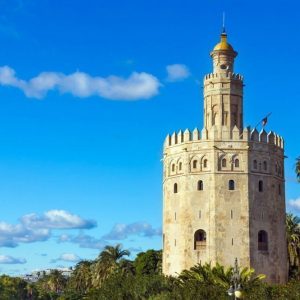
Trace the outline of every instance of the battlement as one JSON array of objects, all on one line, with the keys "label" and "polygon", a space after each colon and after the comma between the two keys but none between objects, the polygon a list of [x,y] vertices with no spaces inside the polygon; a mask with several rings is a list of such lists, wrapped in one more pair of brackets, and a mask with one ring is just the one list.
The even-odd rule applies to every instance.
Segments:
[{"label": "battlement", "polygon": [[165,140],[164,148],[175,146],[181,144],[198,141],[239,141],[259,143],[266,144],[274,145],[282,149],[284,148],[284,141],[282,137],[271,131],[268,134],[264,129],[258,132],[256,128],[250,131],[250,128],[245,128],[241,134],[239,130],[236,126],[231,131],[225,126],[222,127],[221,131],[214,125],[210,131],[204,128],[201,132],[196,127],[192,132],[188,128],[184,131],[175,132],[171,135],[168,134]]},{"label": "battlement", "polygon": [[243,76],[239,74],[235,73],[232,73],[228,72],[230,73],[219,75],[221,74],[215,73],[210,73],[204,76],[204,80],[214,79],[218,79],[225,78],[234,79],[238,80],[243,81]]}]

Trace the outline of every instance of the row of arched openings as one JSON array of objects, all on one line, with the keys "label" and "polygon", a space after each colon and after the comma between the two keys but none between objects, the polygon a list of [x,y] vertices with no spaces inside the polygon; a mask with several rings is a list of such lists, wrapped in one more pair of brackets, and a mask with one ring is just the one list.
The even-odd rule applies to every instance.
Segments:
[{"label": "row of arched openings", "polygon": [[[199,180],[197,183],[197,190],[200,191],[204,190],[204,184],[202,180]],[[229,180],[228,183],[228,189],[231,190],[235,190],[235,181],[233,180]],[[178,193],[178,184],[176,183],[174,183],[173,190],[174,193]]]},{"label": "row of arched openings", "polygon": [[[194,234],[194,250],[201,250],[205,249],[206,246],[207,236],[206,232],[202,229],[198,229]],[[266,231],[264,230],[260,230],[258,233],[257,239],[258,243],[258,250],[261,251],[268,251],[268,235]]]},{"label": "row of arched openings", "polygon": [[[232,163],[235,168],[239,168],[240,164],[239,159],[237,158],[235,159],[233,159]],[[227,160],[226,158],[222,158],[221,163],[221,167],[223,168],[227,168]]]},{"label": "row of arched openings", "polygon": [[[268,171],[268,162],[266,160],[262,162],[258,162],[258,160],[254,159],[252,165],[254,170],[258,170],[260,171],[262,170],[266,172]],[[277,162],[275,165],[275,174],[281,176],[282,176],[282,168]]]}]

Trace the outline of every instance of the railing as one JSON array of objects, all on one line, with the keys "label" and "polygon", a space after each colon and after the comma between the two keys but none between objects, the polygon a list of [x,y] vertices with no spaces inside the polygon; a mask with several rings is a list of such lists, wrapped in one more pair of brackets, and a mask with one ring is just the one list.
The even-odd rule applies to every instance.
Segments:
[{"label": "railing", "polygon": [[206,241],[196,241],[195,244],[195,250],[205,250],[206,248]]}]

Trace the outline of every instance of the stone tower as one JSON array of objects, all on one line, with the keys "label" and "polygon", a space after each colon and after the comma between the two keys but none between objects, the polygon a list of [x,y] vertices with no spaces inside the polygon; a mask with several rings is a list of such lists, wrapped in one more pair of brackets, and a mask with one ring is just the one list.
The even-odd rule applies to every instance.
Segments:
[{"label": "stone tower", "polygon": [[163,272],[167,275],[174,275],[199,263],[210,262],[214,264],[218,262],[226,266],[232,266],[236,257],[241,266],[251,266],[259,273],[266,274],[269,282],[282,283],[287,281],[287,257],[285,227],[284,147],[282,138],[278,134],[243,127],[243,76],[234,73],[234,63],[237,53],[227,41],[227,34],[223,31],[220,41],[210,54],[213,61],[213,72],[204,77],[204,127],[200,133],[198,129],[181,131],[167,136],[164,146],[163,170]]}]

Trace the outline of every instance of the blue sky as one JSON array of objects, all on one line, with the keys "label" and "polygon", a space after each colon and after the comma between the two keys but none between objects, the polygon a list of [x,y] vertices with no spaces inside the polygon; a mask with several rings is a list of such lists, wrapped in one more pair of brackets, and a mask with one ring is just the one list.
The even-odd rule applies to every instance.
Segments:
[{"label": "blue sky", "polygon": [[239,53],[234,70],[245,76],[244,116],[245,124],[253,126],[268,113],[272,112],[266,130],[274,130],[285,138],[286,154],[286,196],[289,211],[300,214],[300,185],[296,183],[294,172],[295,158],[300,155],[299,115],[300,97],[298,92],[300,64],[298,60],[300,49],[299,33],[300,23],[298,1],[184,1],[92,0],[88,1],[74,0],[2,0],[0,4],[0,199],[0,272],[12,274],[25,273],[35,269],[72,265],[79,259],[94,259],[105,244],[121,243],[133,252],[161,247],[160,233],[162,214],[162,167],[161,162],[162,144],[166,134],[180,129],[202,127],[202,78],[212,70],[209,53],[219,40],[222,20],[222,12],[226,10],[226,25],[229,41]]}]

